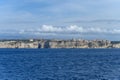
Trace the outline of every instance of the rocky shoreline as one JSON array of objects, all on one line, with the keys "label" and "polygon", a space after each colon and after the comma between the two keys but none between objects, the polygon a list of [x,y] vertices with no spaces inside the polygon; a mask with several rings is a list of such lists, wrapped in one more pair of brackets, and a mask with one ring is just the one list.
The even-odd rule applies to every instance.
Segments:
[{"label": "rocky shoreline", "polygon": [[29,39],[27,40],[0,40],[0,48],[120,48],[120,42],[115,41],[101,40],[84,40],[78,39],[64,40],[50,39],[52,40],[42,39]]}]

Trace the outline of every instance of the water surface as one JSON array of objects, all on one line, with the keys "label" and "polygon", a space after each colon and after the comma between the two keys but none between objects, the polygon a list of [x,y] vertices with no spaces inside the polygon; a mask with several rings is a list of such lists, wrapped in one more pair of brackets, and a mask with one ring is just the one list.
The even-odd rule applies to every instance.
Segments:
[{"label": "water surface", "polygon": [[120,49],[0,49],[0,80],[120,80]]}]

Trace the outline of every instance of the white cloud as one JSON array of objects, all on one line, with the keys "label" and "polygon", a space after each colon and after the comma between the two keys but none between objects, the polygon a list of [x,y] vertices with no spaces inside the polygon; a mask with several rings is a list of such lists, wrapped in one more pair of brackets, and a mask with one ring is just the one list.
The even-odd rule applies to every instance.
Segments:
[{"label": "white cloud", "polygon": [[73,33],[84,32],[84,29],[81,27],[74,25],[69,26],[65,27],[55,27],[51,25],[44,25],[37,30],[35,32],[37,31],[38,32],[51,33]]},{"label": "white cloud", "polygon": [[62,30],[62,28],[58,27],[59,28],[55,27],[54,27],[51,25],[43,25],[42,27],[38,29],[38,31],[49,32],[61,32]]},{"label": "white cloud", "polygon": [[82,32],[83,36],[85,34],[120,34],[120,29],[110,29],[102,28],[92,27],[88,28],[90,27],[85,28],[87,27],[82,27],[75,25],[73,25],[65,27],[57,27],[50,25],[45,25],[41,26],[41,27],[37,29],[33,29],[23,30],[19,32],[22,34],[28,33],[31,34],[44,34],[48,35],[55,34],[57,35],[62,34],[66,35],[71,34],[81,34]]},{"label": "white cloud", "polygon": [[[68,26],[64,27],[63,26],[61,27],[49,25],[42,25],[41,27],[37,28],[22,29],[16,30],[18,29],[14,30],[0,30],[0,34],[7,38],[9,37],[12,38],[10,37],[15,38],[17,37],[14,36],[20,36],[18,37],[17,38],[50,38],[65,39],[78,38],[93,39],[102,39],[115,40],[119,40],[120,30],[120,29],[116,28],[118,29],[112,28],[106,29],[106,28],[90,27],[83,27],[75,25]],[[4,36],[7,35],[8,37]]]}]

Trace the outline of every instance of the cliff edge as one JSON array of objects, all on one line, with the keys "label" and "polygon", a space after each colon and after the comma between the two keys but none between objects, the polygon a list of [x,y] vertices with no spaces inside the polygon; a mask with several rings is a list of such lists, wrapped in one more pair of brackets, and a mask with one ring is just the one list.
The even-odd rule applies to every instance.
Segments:
[{"label": "cliff edge", "polygon": [[0,40],[0,48],[120,48],[120,42],[113,41],[103,40],[76,40],[78,39],[74,40],[73,39],[71,40],[47,40],[39,39],[33,40],[29,39],[31,40]]}]

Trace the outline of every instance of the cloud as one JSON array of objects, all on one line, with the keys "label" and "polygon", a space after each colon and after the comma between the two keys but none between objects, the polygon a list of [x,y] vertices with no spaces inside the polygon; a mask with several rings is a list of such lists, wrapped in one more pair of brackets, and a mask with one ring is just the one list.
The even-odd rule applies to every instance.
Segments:
[{"label": "cloud", "polygon": [[0,38],[6,38],[6,39],[10,38],[14,39],[14,38],[16,39],[17,38],[21,39],[20,38],[24,39],[33,38],[39,38],[37,39],[41,38],[48,39],[49,37],[49,39],[53,38],[60,39],[66,39],[77,38],[81,38],[81,37],[85,39],[102,39],[115,40],[119,40],[120,30],[120,29],[110,28],[109,29],[96,27],[84,27],[75,25],[65,26],[64,27],[48,25],[42,25],[42,26],[38,28],[20,29],[16,29],[12,30],[14,29],[8,30],[0,30]]},{"label": "cloud", "polygon": [[56,34],[57,35],[62,34],[66,35],[75,34],[84,34],[82,35],[87,34],[120,34],[120,29],[109,29],[94,27],[88,27],[88,28],[75,25],[73,25],[65,27],[55,27],[51,25],[45,25],[41,26],[41,27],[37,29],[33,29],[23,30],[19,32],[22,34],[28,33],[26,34],[30,33],[28,34],[39,34],[37,33],[42,34],[40,33],[44,34],[43,33],[47,35]]}]

